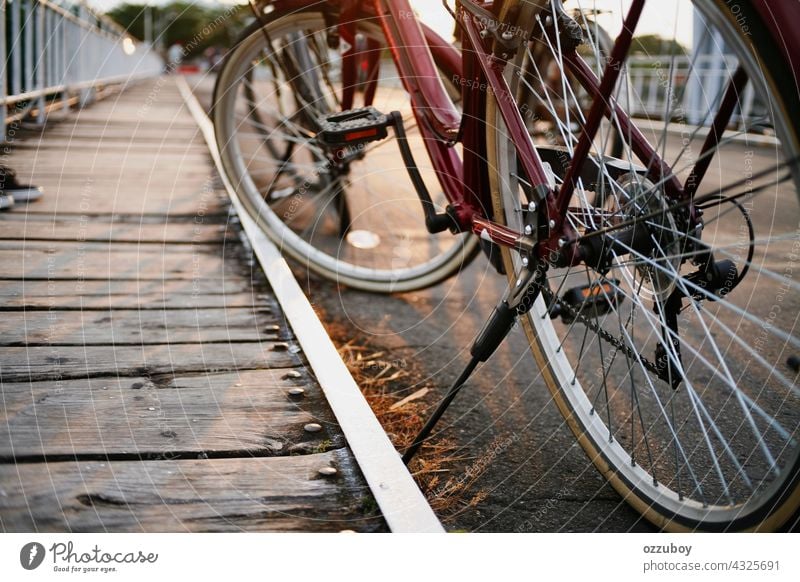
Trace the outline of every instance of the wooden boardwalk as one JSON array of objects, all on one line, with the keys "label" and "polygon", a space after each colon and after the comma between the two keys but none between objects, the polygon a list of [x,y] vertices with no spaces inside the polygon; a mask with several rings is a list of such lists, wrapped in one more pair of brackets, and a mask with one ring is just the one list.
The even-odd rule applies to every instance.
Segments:
[{"label": "wooden boardwalk", "polygon": [[[19,138],[5,160],[21,177],[43,186],[47,194],[41,202],[0,214],[0,477],[0,531],[385,531],[386,525],[275,298],[240,237],[238,223],[229,218],[228,201],[216,177],[205,145],[171,78],[146,82],[48,125],[45,131]],[[305,389],[303,396],[289,394],[295,388]]]}]

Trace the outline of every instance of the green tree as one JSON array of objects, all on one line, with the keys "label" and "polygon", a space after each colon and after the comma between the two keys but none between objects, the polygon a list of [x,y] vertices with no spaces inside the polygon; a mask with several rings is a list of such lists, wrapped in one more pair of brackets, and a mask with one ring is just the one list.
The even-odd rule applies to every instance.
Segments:
[{"label": "green tree", "polygon": [[688,54],[688,50],[675,40],[662,37],[656,34],[650,34],[634,37],[631,49],[631,54],[636,54],[650,56],[675,55],[683,55]]},{"label": "green tree", "polygon": [[109,11],[108,15],[126,29],[130,35],[140,40],[145,40],[145,28],[146,10],[151,10],[152,31],[154,45],[164,50],[176,43],[182,44],[186,50],[186,59],[201,54],[208,46],[230,47],[246,24],[253,16],[246,5],[207,6],[187,1],[176,1],[165,5],[148,7],[140,3],[124,3]]}]

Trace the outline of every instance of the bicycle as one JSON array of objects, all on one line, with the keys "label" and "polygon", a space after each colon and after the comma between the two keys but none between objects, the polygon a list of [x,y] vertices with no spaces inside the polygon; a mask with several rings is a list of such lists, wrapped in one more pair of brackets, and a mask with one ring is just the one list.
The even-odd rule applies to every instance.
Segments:
[{"label": "bicycle", "polygon": [[[674,54],[660,66],[663,109],[655,120],[629,115],[639,104],[631,85],[630,51],[644,15],[665,5],[634,0],[617,23],[622,28],[608,51],[592,2],[568,12],[558,0],[510,0],[492,3],[458,0],[454,13],[462,46],[458,50],[417,20],[407,0],[275,0],[257,8],[257,19],[226,57],[215,88],[213,115],[223,166],[249,212],[287,254],[322,276],[362,289],[389,293],[417,289],[451,276],[482,251],[510,285],[470,350],[473,358],[403,458],[409,461],[475,368],[489,357],[519,320],[553,399],[588,457],[625,500],[651,522],[668,531],[775,530],[790,520],[800,504],[797,371],[786,364],[800,347],[796,326],[799,286],[792,280],[800,250],[798,199],[800,41],[781,24],[800,21],[797,2],[694,0],[695,45],[716,47],[721,74],[694,52],[679,76]],[[689,91],[694,84],[697,107],[685,111],[675,89]],[[413,152],[425,151],[429,165],[418,166]],[[718,74],[720,90],[701,93]]]}]

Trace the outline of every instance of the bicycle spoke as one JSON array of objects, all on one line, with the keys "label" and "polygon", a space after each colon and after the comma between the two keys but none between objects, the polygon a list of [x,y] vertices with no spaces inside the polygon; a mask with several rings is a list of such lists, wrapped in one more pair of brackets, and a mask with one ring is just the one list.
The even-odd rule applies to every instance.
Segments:
[{"label": "bicycle spoke", "polygon": [[[769,418],[754,402],[739,391],[732,381],[729,385],[734,393],[740,400],[744,400],[764,417]],[[699,351],[694,353],[700,357],[704,364],[706,364],[713,372],[714,368],[706,359],[699,355]],[[673,361],[674,364],[679,365],[678,358],[674,352],[670,352],[670,357]],[[772,467],[774,468],[774,460],[769,452],[765,450],[765,455],[770,462]],[[778,428],[782,434],[789,435],[784,428],[778,426]],[[751,427],[760,439],[760,435],[754,427],[754,425],[751,421]],[[747,406],[741,405],[746,414],[749,414],[749,410]],[[691,384],[687,383],[689,388],[692,389]],[[687,346],[692,351],[694,351],[691,346]],[[776,421],[772,420],[770,421],[773,423]],[[653,330],[657,330],[654,326]],[[730,377],[726,379],[730,381]],[[645,310],[645,315],[648,315]],[[669,341],[664,343],[669,344]],[[636,299],[631,298],[632,301]],[[652,322],[650,322],[652,326]]]},{"label": "bicycle spoke", "polygon": [[[703,298],[715,301],[717,296],[705,289],[683,278],[676,279],[681,282],[687,292],[700,294]],[[760,326],[762,322],[757,318],[743,309],[727,301],[719,303],[724,307],[730,310],[745,319]],[[779,339],[796,347],[800,348],[800,340],[778,329],[771,327],[770,332],[776,335]],[[657,262],[638,253],[641,261],[647,263],[647,265],[671,276],[674,274]],[[618,243],[632,254],[637,254],[635,250],[624,243]],[[800,396],[800,389],[798,393]]]},{"label": "bicycle spoke", "polygon": [[[774,457],[767,447],[763,440],[763,435],[758,431],[744,397],[732,377],[723,357],[712,339],[710,343],[723,369],[723,375],[719,376],[724,385],[728,385],[737,400],[756,439],[758,444],[774,473],[776,470],[776,465]],[[672,341],[665,341],[663,344],[672,363],[683,372],[680,359],[672,347]],[[711,371],[718,374],[718,369],[705,359],[688,344],[684,343],[682,345],[688,348],[704,361]],[[701,316],[695,307],[698,318],[708,338],[710,333]],[[681,340],[676,334],[668,330],[671,337]],[[683,373],[684,381],[691,387],[690,383]],[[664,325],[663,316],[660,325]]]}]

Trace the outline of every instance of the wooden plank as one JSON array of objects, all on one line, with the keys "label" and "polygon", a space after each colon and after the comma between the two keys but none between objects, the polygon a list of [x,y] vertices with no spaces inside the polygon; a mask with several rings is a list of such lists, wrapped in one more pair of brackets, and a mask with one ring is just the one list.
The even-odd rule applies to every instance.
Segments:
[{"label": "wooden plank", "polygon": [[161,159],[157,162],[157,156],[145,157],[131,161],[125,160],[125,166],[108,165],[108,155],[96,155],[86,151],[84,163],[73,164],[70,157],[63,160],[47,159],[37,159],[31,168],[19,167],[15,168],[20,181],[26,183],[35,183],[40,186],[55,185],[71,185],[79,187],[88,182],[97,184],[117,179],[129,179],[135,182],[120,185],[147,191],[160,180],[181,181],[188,178],[193,182],[208,180],[208,167],[200,161],[186,160],[184,156],[174,156],[171,160]]},{"label": "wooden plank", "polygon": [[111,124],[107,128],[79,126],[72,128],[63,128],[56,126],[49,129],[48,134],[57,138],[68,139],[73,142],[79,140],[87,140],[95,143],[118,142],[129,142],[133,139],[142,139],[151,141],[156,144],[161,143],[182,143],[190,147],[203,145],[198,140],[198,131],[189,129],[169,129],[169,133],[164,132],[164,128],[150,127],[142,127],[133,129],[125,128],[117,128]]},{"label": "wooden plank", "polygon": [[[33,148],[34,141],[12,146],[15,151],[24,151],[25,155],[19,161],[15,161],[15,166],[29,170],[35,169],[45,171],[54,169],[43,166],[44,161],[69,160],[79,166],[90,166],[99,158],[103,157],[107,159],[111,156],[105,147],[115,147],[120,151],[113,156],[116,162],[112,167],[124,169],[131,160],[135,163],[150,160],[155,163],[170,159],[175,160],[184,160],[200,165],[208,156],[208,152],[198,145],[183,139],[165,142],[161,140],[132,140],[128,139],[129,148],[123,147],[123,142],[110,141],[101,146],[97,140],[76,142],[48,134],[42,137],[41,144],[63,144],[63,150],[51,147]],[[70,171],[73,167],[65,167],[64,170]],[[73,152],[73,146],[79,149]]]},{"label": "wooden plank", "polygon": [[[168,172],[183,171],[188,168],[193,168],[205,175],[209,174],[207,159],[202,150],[184,147],[180,150],[161,152],[158,144],[150,144],[149,149],[121,153],[113,156],[115,162],[108,164],[112,157],[103,145],[96,145],[93,151],[88,148],[76,153],[72,151],[71,145],[64,151],[36,151],[23,161],[14,164],[19,176],[32,177],[39,175],[59,175],[88,178],[86,173],[81,176],[81,172],[92,172],[89,177],[96,178],[98,174],[111,172],[132,174],[139,170],[151,169],[160,172]],[[62,168],[63,163],[69,164]]]},{"label": "wooden plank", "polygon": [[[15,143],[13,148],[26,156],[40,154],[45,155],[56,155],[69,153],[70,159],[74,159],[74,154],[80,154],[97,151],[97,142],[79,140],[75,141],[64,138],[52,138],[45,135],[37,138]],[[159,147],[159,154],[170,155],[180,155],[188,152],[185,144],[174,142],[167,142],[140,140],[135,142],[108,141],[103,144],[103,152],[123,152],[133,155],[147,155],[152,156],[154,147]],[[199,152],[192,146],[190,156],[200,156]],[[28,152],[37,152],[32,154]]]},{"label": "wooden plank", "polygon": [[[84,208],[91,205],[93,195],[98,193],[109,197],[110,193],[119,192],[138,193],[139,198],[168,195],[174,191],[182,192],[186,190],[199,191],[208,190],[213,178],[204,168],[188,166],[180,169],[181,161],[175,160],[171,168],[164,167],[156,168],[144,163],[139,169],[135,167],[120,169],[115,167],[78,169],[74,171],[41,171],[34,169],[27,171],[21,170],[18,175],[21,181],[37,184],[45,189],[59,188],[58,197],[66,196],[70,199],[76,196],[84,201]],[[62,206],[59,211],[71,211],[72,209]],[[109,162],[101,159],[98,165]],[[166,185],[171,186],[167,191]]]},{"label": "wooden plank", "polygon": [[[128,455],[139,458],[197,457],[200,453],[213,456],[287,455],[344,446],[343,436],[319,389],[303,369],[299,378],[289,377],[287,368],[235,373],[156,377],[109,377],[57,382],[3,382],[0,404],[0,461],[11,462],[26,458],[81,458]],[[307,389],[303,399],[292,398],[286,391],[299,385]],[[304,432],[304,426],[312,422],[322,424],[323,430],[315,433]]]},{"label": "wooden plank", "polygon": [[[95,194],[103,194],[110,203],[125,203],[114,199],[124,195],[134,196],[139,205],[154,201],[168,200],[174,194],[182,195],[190,193],[198,197],[213,187],[207,175],[199,171],[188,168],[184,171],[174,169],[170,172],[151,172],[151,168],[143,168],[139,171],[117,172],[103,175],[99,173],[90,180],[85,179],[86,174],[94,172],[89,170],[71,175],[55,173],[51,174],[33,172],[30,177],[20,176],[21,180],[38,185],[44,189],[46,195],[35,204],[27,208],[34,209],[41,207],[46,199],[47,192],[56,193],[62,204],[53,206],[58,214],[62,212],[74,213],[79,209],[69,207],[73,200],[78,200],[89,215],[95,208],[94,203],[100,199]],[[117,214],[135,214],[138,212],[127,212],[115,208]]]},{"label": "wooden plank", "polygon": [[[386,530],[384,520],[364,511],[376,507],[325,398],[281,317],[282,311],[238,243],[238,232],[227,228],[228,201],[215,176],[204,144],[171,78],[140,86],[64,119],[13,152],[11,164],[24,178],[46,187],[45,199],[0,217],[0,369],[0,531],[338,531],[342,529]],[[318,469],[334,464],[339,471],[335,477],[322,477]],[[286,392],[299,385],[306,391],[299,401]],[[310,421],[324,426],[318,433],[303,430]]]},{"label": "wooden plank", "polygon": [[[89,253],[104,253],[127,252],[133,250],[145,255],[158,255],[166,252],[179,254],[184,256],[199,253],[220,253],[219,245],[213,244],[171,244],[167,243],[160,245],[140,245],[135,242],[120,242],[64,241],[27,241],[14,239],[10,240],[0,241],[0,251],[14,252],[23,251],[29,251],[44,252],[48,254],[69,254],[74,252]],[[230,254],[234,254],[233,249]]]},{"label": "wooden plank", "polygon": [[267,307],[278,313],[278,308],[273,296],[264,289],[253,289],[251,280],[243,278],[227,278],[223,280],[212,280],[201,278],[193,280],[147,280],[117,281],[113,280],[83,281],[36,281],[0,280],[0,309],[70,309],[89,310],[123,308],[154,309],[177,308],[184,309],[257,306],[261,309]]},{"label": "wooden plank", "polygon": [[168,177],[164,178],[153,178],[147,187],[142,184],[140,175],[134,180],[130,180],[126,183],[114,182],[107,185],[98,182],[92,183],[90,188],[84,189],[73,184],[62,187],[56,182],[41,181],[40,185],[45,189],[45,196],[35,203],[15,208],[13,212],[18,213],[54,215],[52,214],[105,215],[114,214],[180,216],[207,216],[221,211],[223,200],[217,192],[208,192],[206,180],[195,176],[180,180]]},{"label": "wooden plank", "polygon": [[77,118],[72,122],[65,120],[60,123],[56,123],[47,128],[46,135],[120,135],[127,134],[130,141],[142,135],[155,136],[162,140],[178,141],[183,139],[187,136],[198,136],[199,141],[202,145],[202,137],[197,126],[193,127],[185,122],[185,118],[180,114],[174,116],[175,124],[171,122],[166,129],[162,123],[142,122],[147,118],[144,118],[138,122],[122,122],[118,123],[112,111],[110,116],[106,119],[107,123],[101,118],[94,122],[88,123],[81,118]]},{"label": "wooden plank", "polygon": [[[185,157],[190,162],[200,163],[203,152],[190,138],[167,141],[154,137],[143,139],[139,138],[136,142],[131,143],[131,136],[115,138],[109,137],[85,137],[51,136],[43,136],[41,142],[29,142],[30,144],[41,143],[42,147],[36,149],[32,147],[21,148],[13,147],[24,153],[26,159],[18,163],[28,171],[32,169],[46,170],[44,161],[62,156],[79,164],[91,163],[94,158],[104,157],[108,160],[113,150],[115,156],[114,167],[127,163],[126,159],[129,155],[134,159],[152,159],[155,164],[162,159],[159,153],[177,160]],[[68,166],[65,170],[71,170]],[[63,148],[54,147],[59,145]]]},{"label": "wooden plank", "polygon": [[[271,531],[385,531],[383,519],[371,512],[371,495],[349,454],[342,449],[323,453],[287,457],[125,462],[71,462],[40,464],[0,465],[0,481],[4,487],[0,498],[0,529],[6,532],[98,532]],[[317,470],[332,465],[338,470],[335,477],[322,477]]]},{"label": "wooden plank", "polygon": [[[178,129],[174,135],[158,123],[137,126],[127,125],[116,126],[114,121],[110,120],[108,126],[96,125],[85,126],[81,123],[67,125],[63,122],[59,123],[48,123],[46,132],[24,132],[14,140],[12,151],[21,150],[33,150],[32,144],[59,143],[81,147],[96,147],[99,140],[110,144],[114,143],[121,147],[123,143],[123,137],[127,134],[127,141],[131,146],[132,151],[137,151],[137,144],[150,144],[152,148],[165,147],[174,147],[186,150],[190,149],[198,154],[203,150],[201,138],[196,136],[196,132],[188,128]],[[59,155],[55,148],[45,147],[41,154],[50,155]],[[24,161],[28,162],[32,156],[28,155]],[[71,148],[67,148],[66,155],[70,153]],[[33,156],[39,155],[37,150]]]},{"label": "wooden plank", "polygon": [[[55,122],[52,127],[67,128],[98,127],[105,127],[111,124],[116,128],[124,127],[133,130],[137,128],[149,128],[164,129],[163,122],[153,120],[147,117],[128,116],[129,111],[119,110],[118,113],[105,113],[92,109],[82,111],[79,121],[73,118],[66,118]],[[170,129],[197,130],[197,125],[189,118],[180,118],[171,120]]]},{"label": "wooden plank", "polygon": [[140,245],[133,243],[83,243],[11,241],[0,241],[0,278],[18,278],[54,280],[144,279],[190,279],[235,277],[247,275],[237,262],[225,259],[224,252],[233,259],[238,249],[226,248],[221,252],[219,246],[193,245]]},{"label": "wooden plank", "polygon": [[279,319],[271,315],[271,308],[262,312],[249,308],[222,309],[141,310],[129,309],[120,309],[105,311],[61,311],[55,310],[24,312],[5,312],[0,320],[0,346],[71,345],[145,345],[175,343],[232,342],[271,340],[281,340]]},{"label": "wooden plank", "polygon": [[126,376],[204,372],[218,372],[236,370],[284,368],[301,366],[302,360],[280,343],[263,341],[256,343],[218,344],[184,344],[110,347],[112,346],[83,347],[75,346],[7,347],[0,350],[0,381],[9,382],[48,380],[61,380],[114,375]]},{"label": "wooden plank", "polygon": [[229,224],[206,224],[201,219],[197,222],[170,222],[165,220],[160,223],[154,223],[90,220],[76,216],[69,219],[64,218],[35,220],[27,215],[16,215],[8,213],[0,216],[0,240],[49,240],[99,242],[148,242],[171,243],[221,243],[234,240],[238,237],[237,229]]},{"label": "wooden plank", "polygon": [[[62,149],[25,146],[14,145],[14,151],[25,151],[25,157],[18,162],[14,161],[15,167],[27,172],[46,172],[53,173],[61,168],[45,165],[62,161],[69,161],[70,165],[62,169],[69,174],[75,174],[75,167],[84,168],[97,167],[98,160],[105,160],[106,164],[96,169],[125,170],[130,163],[141,165],[147,162],[163,167],[167,161],[181,161],[202,167],[204,160],[208,160],[208,151],[182,140],[171,143],[162,143],[134,141],[129,148],[124,148],[121,144],[111,143],[100,145],[95,141],[73,143],[67,140],[56,139],[49,135],[42,144],[62,143]],[[114,163],[107,163],[112,156],[106,147],[115,147],[118,151],[113,152]],[[207,162],[203,169],[208,174],[209,168]],[[79,149],[73,152],[73,146]]]}]

